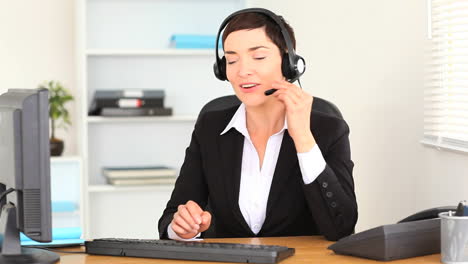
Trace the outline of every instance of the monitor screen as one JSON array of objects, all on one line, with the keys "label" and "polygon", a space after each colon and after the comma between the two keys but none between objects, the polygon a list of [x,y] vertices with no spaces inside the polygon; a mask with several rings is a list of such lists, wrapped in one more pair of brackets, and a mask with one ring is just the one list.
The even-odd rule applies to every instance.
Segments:
[{"label": "monitor screen", "polygon": [[[36,249],[20,248],[19,235],[20,231],[33,240],[40,242],[50,242],[52,238],[50,177],[49,117],[48,89],[10,89],[0,96],[0,192],[2,209],[0,215],[0,234],[1,244],[0,263],[30,263],[27,261],[41,261],[38,263],[55,263],[59,258],[57,254]],[[15,260],[14,255],[19,255]]]}]

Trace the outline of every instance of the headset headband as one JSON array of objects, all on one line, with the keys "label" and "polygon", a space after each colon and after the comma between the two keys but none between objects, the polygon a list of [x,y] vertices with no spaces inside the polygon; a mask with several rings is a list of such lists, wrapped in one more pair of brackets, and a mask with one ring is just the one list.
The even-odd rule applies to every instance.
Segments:
[{"label": "headset headband", "polygon": [[259,13],[267,15],[269,18],[273,19],[280,28],[288,50],[288,58],[291,66],[295,64],[292,58],[294,58],[295,53],[290,36],[284,24],[278,16],[274,13],[269,10],[262,8],[246,8],[248,9],[243,9],[235,12],[228,16],[222,23],[219,29],[217,36],[215,45],[217,46],[215,50],[216,54],[216,61],[218,65],[221,63],[221,59],[220,59],[218,50],[219,48],[218,44],[221,32],[233,17],[239,14],[246,13]]}]

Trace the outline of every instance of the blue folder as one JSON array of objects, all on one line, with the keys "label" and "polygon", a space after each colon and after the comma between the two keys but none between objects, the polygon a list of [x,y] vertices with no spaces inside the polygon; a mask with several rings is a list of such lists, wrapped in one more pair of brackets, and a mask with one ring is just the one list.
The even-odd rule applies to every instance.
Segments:
[{"label": "blue folder", "polygon": [[21,241],[21,245],[23,246],[42,247],[68,247],[84,245],[84,240],[82,239],[58,239],[48,243],[42,243],[34,241]]},{"label": "blue folder", "polygon": [[82,234],[82,229],[79,227],[70,227],[66,228],[52,228],[52,242],[44,243],[34,241],[27,237],[21,232],[20,235],[21,245],[36,246],[50,247],[81,245],[84,243],[84,240],[80,238]]},{"label": "blue folder", "polygon": [[174,34],[171,38],[171,42],[173,47],[177,48],[186,49],[213,49],[215,48],[216,36],[214,35],[207,35],[185,34]]}]

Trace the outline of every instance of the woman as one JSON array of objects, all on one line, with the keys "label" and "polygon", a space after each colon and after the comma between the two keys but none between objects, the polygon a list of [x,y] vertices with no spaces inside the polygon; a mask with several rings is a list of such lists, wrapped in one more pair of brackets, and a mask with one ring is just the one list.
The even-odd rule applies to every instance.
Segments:
[{"label": "woman", "polygon": [[[313,96],[286,80],[283,62],[287,57],[288,47],[280,27],[268,10],[257,12],[246,10],[235,14],[229,21],[222,35],[222,40],[225,57],[222,61],[226,76],[242,105],[224,110],[208,112],[201,116],[195,127],[175,188],[159,223],[160,238],[188,239],[203,235],[210,226],[212,218],[216,219],[213,236],[226,237],[323,235],[330,240],[336,240],[353,232],[357,219],[357,207],[352,174],[353,162],[351,161],[348,136],[349,128],[344,120],[318,112],[312,112]],[[290,40],[295,49],[294,30],[278,15],[289,34]],[[211,211],[204,211],[208,203]]]}]

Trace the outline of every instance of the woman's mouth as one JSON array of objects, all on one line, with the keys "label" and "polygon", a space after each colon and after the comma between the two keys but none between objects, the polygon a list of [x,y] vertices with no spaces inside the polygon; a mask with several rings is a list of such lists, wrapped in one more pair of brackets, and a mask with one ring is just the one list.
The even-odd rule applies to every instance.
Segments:
[{"label": "woman's mouth", "polygon": [[241,91],[247,93],[251,93],[257,90],[260,86],[260,84],[254,83],[245,83],[240,85]]}]

